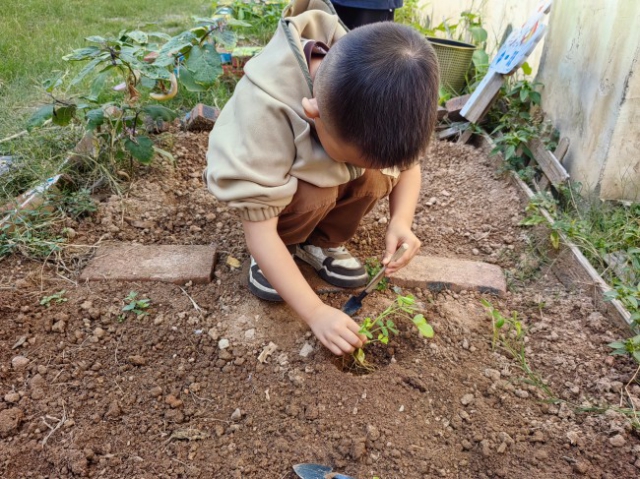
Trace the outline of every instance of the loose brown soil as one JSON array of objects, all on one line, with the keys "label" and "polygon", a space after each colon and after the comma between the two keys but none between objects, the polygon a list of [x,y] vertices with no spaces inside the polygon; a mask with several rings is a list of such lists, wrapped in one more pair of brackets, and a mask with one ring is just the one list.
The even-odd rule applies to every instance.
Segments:
[{"label": "loose brown soil", "polygon": [[[408,328],[393,340],[391,361],[368,376],[343,372],[287,306],[262,303],[244,288],[241,270],[226,265],[228,255],[244,261],[247,254],[238,220],[203,188],[200,179],[208,135],[178,133],[173,148],[178,164],[159,164],[140,175],[124,198],[101,196],[98,215],[66,225],[74,230],[73,244],[56,267],[14,257],[0,262],[0,476],[4,478],[34,477],[193,478],[293,478],[293,463],[319,462],[359,478],[569,478],[633,478],[640,474],[640,441],[621,413],[579,413],[572,405],[619,405],[622,388],[635,372],[630,359],[609,356],[606,343],[629,334],[601,315],[585,294],[566,291],[532,253],[527,231],[518,226],[524,206],[511,186],[495,172],[488,159],[469,146],[437,143],[424,163],[424,190],[415,222],[424,253],[494,262],[507,270],[511,290],[505,298],[485,297],[506,315],[515,310],[528,328],[526,355],[532,368],[563,402],[549,404],[541,390],[526,382],[517,362],[491,346],[492,331],[477,293],[410,291],[422,303],[437,335],[431,340],[420,339]],[[205,286],[152,283],[74,283],[93,250],[87,246],[111,241],[168,244],[217,244],[220,252],[215,281]],[[384,203],[367,218],[349,247],[363,257],[380,255],[388,214]],[[151,300],[149,315],[118,320],[125,296],[132,290]],[[363,314],[379,313],[393,298],[389,291],[367,297]],[[42,307],[39,299],[65,288],[68,302]],[[337,292],[324,297],[328,303],[339,307],[349,295]],[[263,364],[256,358],[271,341],[278,347]],[[306,343],[314,350],[306,359],[298,354]],[[629,387],[640,401],[640,385]],[[229,348],[219,349],[221,339],[229,340]]]}]

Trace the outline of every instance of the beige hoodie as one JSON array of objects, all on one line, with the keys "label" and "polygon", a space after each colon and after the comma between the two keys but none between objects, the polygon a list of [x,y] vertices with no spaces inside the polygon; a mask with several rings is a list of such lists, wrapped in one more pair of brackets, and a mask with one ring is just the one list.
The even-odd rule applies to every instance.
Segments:
[{"label": "beige hoodie", "polygon": [[232,97],[223,109],[209,137],[206,177],[209,189],[220,200],[237,209],[243,220],[260,221],[275,217],[290,203],[297,189],[298,179],[320,187],[338,186],[361,176],[363,170],[354,166],[333,161],[326,153],[312,131],[314,123],[305,116],[301,103],[302,99],[312,97],[312,82],[302,49],[301,38],[321,41],[330,46],[348,32],[339,20],[329,0],[295,0],[285,10],[274,36],[261,53],[246,64],[245,75],[239,82]]}]

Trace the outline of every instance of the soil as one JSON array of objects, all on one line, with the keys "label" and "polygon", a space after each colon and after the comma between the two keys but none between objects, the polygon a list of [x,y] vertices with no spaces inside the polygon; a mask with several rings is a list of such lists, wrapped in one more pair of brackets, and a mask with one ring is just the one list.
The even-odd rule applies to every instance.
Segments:
[{"label": "soil", "polygon": [[[358,478],[631,478],[640,475],[640,440],[624,416],[614,410],[586,413],[575,407],[620,405],[623,388],[636,371],[630,359],[610,356],[606,343],[630,334],[596,310],[590,298],[579,291],[567,291],[533,252],[529,231],[518,226],[525,209],[513,187],[495,171],[488,158],[470,146],[437,142],[423,163],[424,187],[414,226],[427,254],[481,260],[501,265],[508,275],[510,291],[503,299],[471,292],[454,293],[412,290],[436,332],[433,340],[422,339],[406,324],[392,342],[388,362],[367,376],[345,371],[286,305],[264,303],[251,296],[243,283],[242,270],[226,265],[229,255],[243,262],[248,257],[238,219],[203,188],[200,177],[207,143],[207,134],[178,133],[171,145],[177,164],[158,163],[141,173],[123,198],[98,195],[99,211],[94,216],[65,224],[73,245],[56,262],[40,263],[16,256],[0,262],[0,476],[4,478],[102,477],[125,478],[293,478],[292,465],[305,462],[322,463]],[[81,284],[76,279],[97,245],[112,242],[218,245],[219,259],[213,283],[206,285],[108,282]],[[479,300],[484,297],[506,316],[515,310],[527,328],[526,357],[533,371],[548,384],[558,401],[550,402],[541,389],[527,382],[516,361],[499,348],[492,350],[492,327]],[[383,203],[367,217],[349,247],[362,258],[381,255],[388,208]],[[119,317],[130,290],[151,301],[147,315]],[[379,314],[393,299],[392,291],[372,293],[365,301],[363,315]],[[65,302],[40,305],[41,298],[65,289]],[[324,294],[327,303],[340,307],[349,293]],[[278,347],[261,362],[258,355],[272,343]],[[628,387],[640,407],[640,385]]]}]

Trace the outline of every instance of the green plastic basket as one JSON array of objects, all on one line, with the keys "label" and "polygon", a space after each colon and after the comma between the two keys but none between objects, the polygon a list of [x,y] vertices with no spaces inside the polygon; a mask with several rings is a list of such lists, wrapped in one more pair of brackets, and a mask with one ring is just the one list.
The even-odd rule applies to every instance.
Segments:
[{"label": "green plastic basket", "polygon": [[461,92],[465,83],[465,77],[471,65],[473,54],[477,47],[474,45],[456,41],[430,37],[426,37],[434,49],[437,57],[440,69],[440,86],[446,88],[452,92],[457,93]]}]

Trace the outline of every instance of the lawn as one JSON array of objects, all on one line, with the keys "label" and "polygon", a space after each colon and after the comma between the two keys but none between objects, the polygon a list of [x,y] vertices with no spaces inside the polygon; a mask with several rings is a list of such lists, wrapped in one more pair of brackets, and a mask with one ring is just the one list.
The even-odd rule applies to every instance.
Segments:
[{"label": "lawn", "polygon": [[117,35],[122,29],[143,28],[147,30],[160,30],[170,33],[190,25],[192,15],[206,15],[211,9],[211,2],[200,0],[183,0],[179,2],[167,0],[118,0],[100,1],[78,0],[0,0],[0,29],[3,33],[0,38],[0,139],[23,129],[23,119],[45,94],[40,87],[43,80],[49,77],[55,70],[80,69],[81,65],[71,65],[61,60],[62,56],[74,49],[85,45],[84,38],[90,35]]}]

